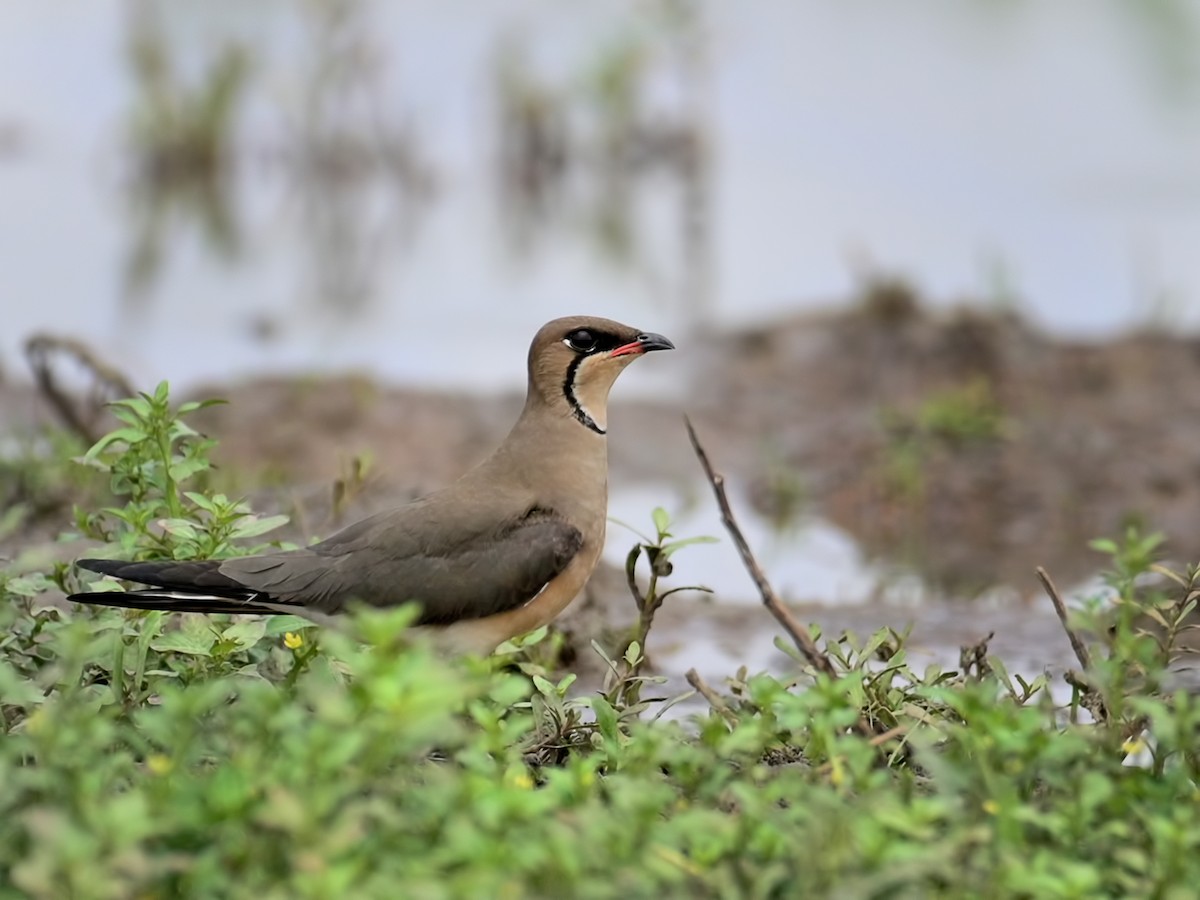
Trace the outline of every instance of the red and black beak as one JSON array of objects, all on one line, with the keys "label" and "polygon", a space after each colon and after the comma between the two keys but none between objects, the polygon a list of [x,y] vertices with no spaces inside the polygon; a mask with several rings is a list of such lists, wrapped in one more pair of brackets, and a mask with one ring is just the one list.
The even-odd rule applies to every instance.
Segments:
[{"label": "red and black beak", "polygon": [[674,344],[664,336],[656,333],[642,333],[633,341],[617,347],[610,352],[610,357],[616,357],[633,354],[642,354],[650,351],[675,349]]}]

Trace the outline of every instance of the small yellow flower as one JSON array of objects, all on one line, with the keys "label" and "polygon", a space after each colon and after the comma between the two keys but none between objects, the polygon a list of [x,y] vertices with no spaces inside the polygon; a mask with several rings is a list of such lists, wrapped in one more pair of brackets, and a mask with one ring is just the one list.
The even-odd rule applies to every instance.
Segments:
[{"label": "small yellow flower", "polygon": [[292,650],[296,650],[303,646],[303,637],[299,634],[292,632],[287,632],[284,636],[284,643],[286,647]]},{"label": "small yellow flower", "polygon": [[1127,755],[1134,755],[1139,754],[1147,749],[1147,745],[1143,738],[1139,735],[1131,738],[1125,741],[1122,746],[1122,751]]},{"label": "small yellow flower", "polygon": [[840,787],[845,783],[846,777],[845,769],[842,759],[838,756],[834,756],[831,761],[830,781],[834,787]]},{"label": "small yellow flower", "polygon": [[527,772],[510,772],[506,777],[506,782],[511,786],[527,790],[533,788],[533,781]]},{"label": "small yellow flower", "polygon": [[147,758],[146,763],[148,770],[155,775],[164,775],[172,770],[173,766],[171,759],[165,755],[161,754],[153,754]]},{"label": "small yellow flower", "polygon": [[989,815],[996,815],[1001,810],[999,805],[995,800],[989,799],[984,801],[982,805],[983,811]]},{"label": "small yellow flower", "polygon": [[46,715],[42,709],[38,708],[31,714],[26,719],[24,724],[26,732],[31,735],[36,736],[42,729],[45,723]]}]

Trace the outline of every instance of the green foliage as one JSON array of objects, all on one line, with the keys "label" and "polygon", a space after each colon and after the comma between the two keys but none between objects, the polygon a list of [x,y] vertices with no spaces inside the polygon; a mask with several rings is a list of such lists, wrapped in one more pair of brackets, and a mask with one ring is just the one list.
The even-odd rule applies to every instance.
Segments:
[{"label": "green foliage", "polygon": [[932,394],[923,401],[915,415],[915,424],[920,432],[951,443],[968,443],[974,441],[993,441],[1003,437],[1006,425],[1005,415],[995,396],[992,386],[986,378],[976,377],[961,385],[946,388]]},{"label": "green foliage", "polygon": [[191,402],[172,410],[167,382],[162,382],[153,393],[112,403],[113,412],[125,425],[101,438],[79,461],[108,475],[110,492],[125,503],[93,512],[76,508],[76,525],[85,536],[113,543],[120,556],[131,558],[207,558],[235,555],[235,540],[260,536],[286,523],[286,515],[257,519],[243,501],[231,501],[227,496],[183,489],[188,483],[201,480],[211,469],[209,454],[216,441],[203,437],[182,420],[184,415],[221,401]]},{"label": "green foliage", "polygon": [[[641,540],[632,547],[626,558],[625,571],[627,583],[639,613],[632,633],[622,654],[619,666],[607,657],[599,646],[594,647],[604,657],[613,677],[607,697],[608,701],[619,706],[638,707],[641,687],[645,680],[639,673],[646,662],[644,648],[655,614],[669,595],[685,592],[712,592],[701,586],[680,586],[661,591],[658,581],[673,574],[673,555],[688,546],[716,542],[715,538],[708,536],[676,538],[670,530],[673,526],[667,511],[659,507],[653,510],[651,518],[655,533],[652,538],[632,529]],[[644,593],[637,584],[637,564],[644,557],[648,566],[648,585]]]},{"label": "green foliage", "polygon": [[[1196,822],[1200,701],[1167,685],[1166,663],[1177,659],[1184,612],[1194,607],[1194,571],[1178,574],[1155,563],[1158,541],[1135,532],[1109,545],[1115,608],[1068,705],[1051,695],[1051,678],[1013,675],[981,645],[966,650],[959,671],[911,667],[902,633],[815,635],[832,662],[832,674],[818,672],[788,645],[796,663],[787,677],[737,672],[701,713],[643,698],[645,643],[680,541],[663,512],[654,512],[654,535],[643,536],[629,558],[630,583],[641,618],[603,691],[583,698],[572,693],[574,679],[531,661],[544,632],[513,643],[490,660],[441,658],[408,628],[411,610],[364,613],[326,630],[291,617],[210,618],[45,605],[51,575],[0,576],[0,894],[38,898],[213,897],[792,897],[1001,897],[1190,896],[1200,875],[1200,829]],[[172,414],[164,389],[121,407],[126,429],[88,454],[128,504],[97,515],[105,534],[133,553],[148,555],[234,549],[216,498],[180,487],[203,472],[208,446]],[[185,521],[194,535],[154,527],[155,516]],[[1078,707],[1081,691],[1100,699],[1092,719]],[[1105,615],[1098,600],[1083,617]]]},{"label": "green foliage", "polygon": [[28,436],[12,438],[0,453],[0,543],[18,531],[21,527],[55,513],[70,502],[70,497],[79,495],[82,480],[68,459],[82,451],[78,438],[64,430],[51,430],[35,439]]}]

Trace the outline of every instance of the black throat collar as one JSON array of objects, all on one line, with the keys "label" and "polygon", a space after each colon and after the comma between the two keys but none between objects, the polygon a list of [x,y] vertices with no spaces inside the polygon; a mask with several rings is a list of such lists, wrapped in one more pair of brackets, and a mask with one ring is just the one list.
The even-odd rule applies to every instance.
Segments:
[{"label": "black throat collar", "polygon": [[599,426],[578,400],[574,391],[574,380],[580,364],[588,357],[581,356],[573,359],[568,367],[563,386],[563,392],[575,418],[583,425],[595,433],[602,436],[606,435],[606,430]]}]

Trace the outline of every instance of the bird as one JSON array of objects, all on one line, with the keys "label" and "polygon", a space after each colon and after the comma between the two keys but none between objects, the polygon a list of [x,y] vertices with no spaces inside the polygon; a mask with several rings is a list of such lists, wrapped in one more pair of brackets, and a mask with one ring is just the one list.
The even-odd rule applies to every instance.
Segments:
[{"label": "bird", "polygon": [[524,408],[509,434],[489,456],[454,482],[411,503],[370,516],[306,548],[229,559],[184,561],[77,560],[82,568],[148,587],[138,590],[73,593],[67,599],[86,604],[199,613],[296,614],[325,622],[359,604],[383,609],[414,601],[420,608],[415,625],[432,634],[438,647],[453,653],[487,655],[502,643],[552,622],[580,592],[597,565],[605,539],[607,519],[607,402],[613,383],[629,363],[648,352],[675,349],[668,338],[600,317],[572,316],[548,321],[534,336],[527,357],[528,386]]}]

